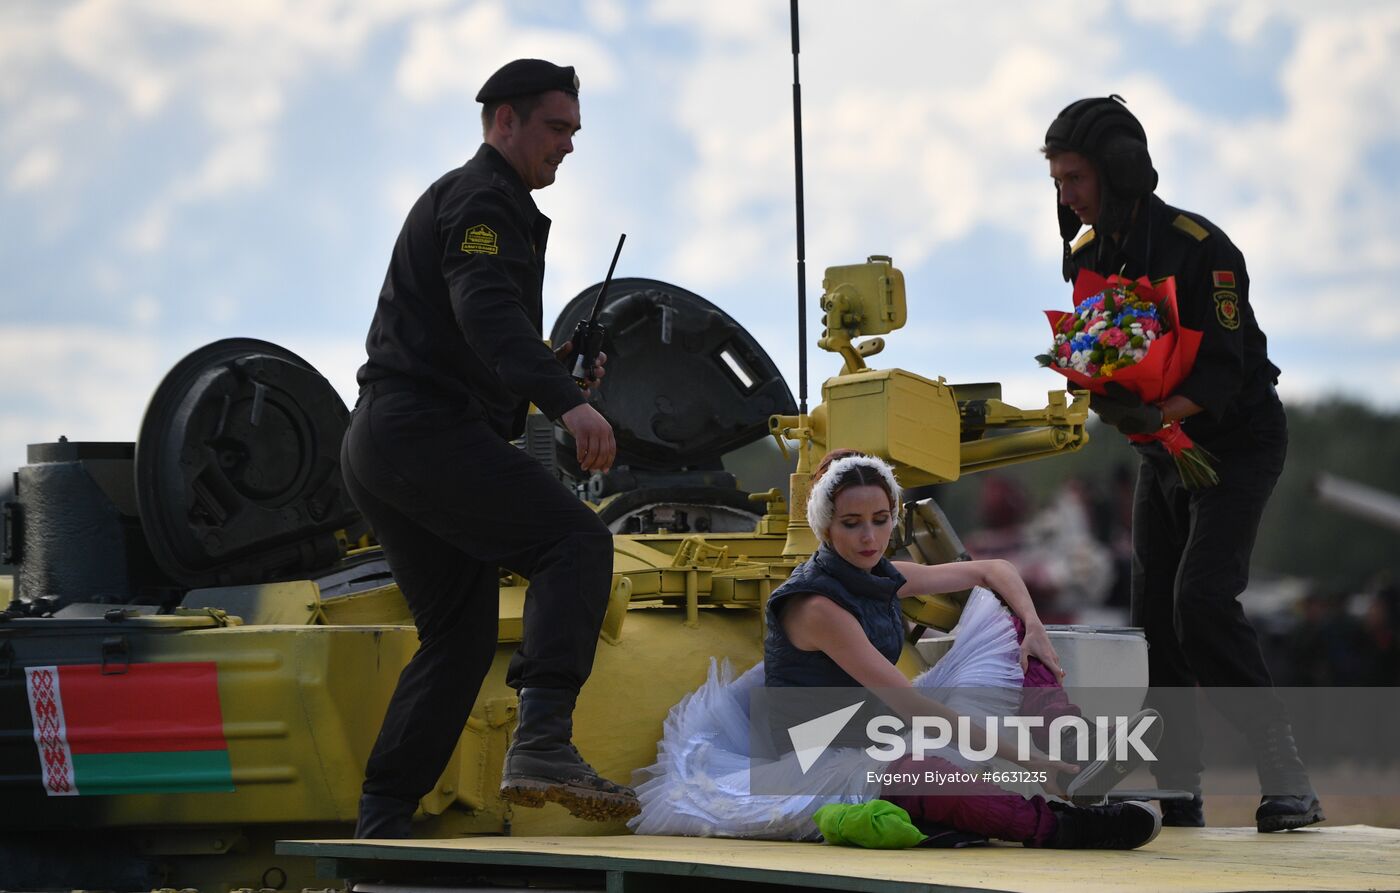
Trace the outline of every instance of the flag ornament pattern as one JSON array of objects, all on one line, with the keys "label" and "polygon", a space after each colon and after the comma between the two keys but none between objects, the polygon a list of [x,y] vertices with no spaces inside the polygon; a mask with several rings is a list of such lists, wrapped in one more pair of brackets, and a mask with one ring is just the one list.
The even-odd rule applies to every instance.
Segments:
[{"label": "flag ornament pattern", "polygon": [[56,667],[37,667],[26,669],[26,680],[36,743],[38,747],[45,788],[50,796],[76,796],[77,791],[72,782],[72,755],[67,743]]},{"label": "flag ornament pattern", "polygon": [[218,693],[217,668],[213,662],[131,663],[122,673],[104,673],[100,664],[26,667],[26,690],[44,788],[48,796],[233,791],[232,774]]}]

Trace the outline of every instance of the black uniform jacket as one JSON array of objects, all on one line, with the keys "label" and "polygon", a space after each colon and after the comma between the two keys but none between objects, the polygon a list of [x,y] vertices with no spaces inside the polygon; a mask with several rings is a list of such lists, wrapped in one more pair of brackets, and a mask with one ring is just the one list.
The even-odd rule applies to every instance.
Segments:
[{"label": "black uniform jacket", "polygon": [[1120,244],[1089,231],[1074,244],[1069,269],[1072,276],[1084,267],[1104,275],[1119,273],[1135,278],[1145,275],[1154,281],[1175,275],[1181,325],[1204,332],[1192,372],[1175,391],[1206,410],[1185,420],[1182,427],[1194,440],[1206,442],[1229,435],[1249,423],[1253,410],[1276,401],[1273,389],[1280,371],[1268,360],[1265,335],[1258,326],[1249,299],[1249,279],[1242,254],[1219,228],[1203,217],[1171,207],[1153,194],[1137,215]]},{"label": "black uniform jacket", "polygon": [[475,406],[503,439],[520,436],[530,402],[554,419],[585,400],[584,394],[542,339],[542,290],[546,244],[551,221],[540,213],[519,175],[494,148],[484,143],[470,162],[438,179],[414,204],[397,239],[366,342],[368,359],[356,376],[362,388],[378,381]]}]

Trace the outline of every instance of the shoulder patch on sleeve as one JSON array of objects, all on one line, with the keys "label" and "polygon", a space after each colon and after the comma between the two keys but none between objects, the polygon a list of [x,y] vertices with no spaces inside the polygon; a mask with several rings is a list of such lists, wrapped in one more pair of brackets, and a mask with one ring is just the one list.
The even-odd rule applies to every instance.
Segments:
[{"label": "shoulder patch on sleeve", "polygon": [[1071,254],[1076,253],[1094,241],[1096,234],[1094,230],[1090,229],[1076,240],[1071,247]]},{"label": "shoulder patch on sleeve", "polygon": [[464,253],[497,254],[499,250],[497,233],[483,223],[467,228],[460,250]]},{"label": "shoulder patch on sleeve", "polygon": [[1184,214],[1180,214],[1172,221],[1172,226],[1190,236],[1199,242],[1204,240],[1210,235],[1209,231]]},{"label": "shoulder patch on sleeve", "polygon": [[1234,331],[1240,327],[1240,313],[1238,303],[1238,296],[1234,291],[1222,290],[1214,293],[1213,298],[1216,304],[1217,320],[1220,326],[1227,330]]}]

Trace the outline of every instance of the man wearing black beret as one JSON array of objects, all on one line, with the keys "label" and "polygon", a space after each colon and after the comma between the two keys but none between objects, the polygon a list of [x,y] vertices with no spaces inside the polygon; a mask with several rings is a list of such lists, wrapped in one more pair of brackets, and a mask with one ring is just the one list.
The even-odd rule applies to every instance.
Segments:
[{"label": "man wearing black beret", "polygon": [[[368,360],[359,371],[360,397],[342,448],[342,466],[349,494],[370,522],[414,618],[421,645],[401,674],[366,769],[356,837],[408,837],[413,813],[447,766],[497,649],[499,567],[529,579],[522,641],[508,668],[507,683],[520,692],[518,723],[503,773],[502,798],[526,807],[554,800],[585,819],[626,818],[638,810],[634,792],[599,776],[571,745],[574,700],[589,675],[611,585],[613,545],[608,527],[534,459],[508,442],[521,434],[531,402],[573,433],[581,469],[608,470],[617,451],[611,426],[592,406],[559,357],[541,340],[544,258],[550,223],[529,194],[552,184],[580,126],[577,79],[572,68],[524,58],[507,64],[489,78],[479,92],[485,141],[470,162],[438,179],[414,204],[397,239],[367,339]],[[592,378],[602,379],[601,356]]]},{"label": "man wearing black beret", "polygon": [[[1079,100],[1063,109],[1047,130],[1044,149],[1055,186],[1067,281],[1083,269],[1153,279],[1175,276],[1181,325],[1203,333],[1195,365],[1173,394],[1159,404],[1147,404],[1124,389],[1090,399],[1101,420],[1127,434],[1148,434],[1177,419],[1191,439],[1214,455],[1219,484],[1196,490],[1186,488],[1170,454],[1156,441],[1134,445],[1141,456],[1133,516],[1132,616],[1149,641],[1149,698],[1165,715],[1160,759],[1152,768],[1161,786],[1192,791],[1193,800],[1164,802],[1164,825],[1204,825],[1200,784],[1202,744],[1194,690],[1198,684],[1245,735],[1254,752],[1263,796],[1255,817],[1259,832],[1294,829],[1324,820],[1323,812],[1297,751],[1289,722],[1239,598],[1247,585],[1251,552],[1266,503],[1283,468],[1287,443],[1286,415],[1274,388],[1280,371],[1268,359],[1266,341],[1249,301],[1249,279],[1242,254],[1222,230],[1204,217],[1169,206],[1154,194],[1158,181],[1142,125],[1117,96]],[[1082,225],[1091,227],[1075,240]]]}]

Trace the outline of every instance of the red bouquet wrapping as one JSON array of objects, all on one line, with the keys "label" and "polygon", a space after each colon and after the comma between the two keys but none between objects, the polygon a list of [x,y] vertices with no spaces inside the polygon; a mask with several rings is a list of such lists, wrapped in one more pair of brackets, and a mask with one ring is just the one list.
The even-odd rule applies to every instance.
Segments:
[{"label": "red bouquet wrapping", "polygon": [[[1109,382],[1118,384],[1148,403],[1159,403],[1172,394],[1192,370],[1203,333],[1180,326],[1174,277],[1169,277],[1155,286],[1145,277],[1133,280],[1113,274],[1107,277],[1082,269],[1076,278],[1073,294],[1074,312],[1045,310],[1056,341],[1049,354],[1040,357],[1041,363],[1063,375],[1078,387],[1103,395]],[[1192,490],[1219,482],[1206,451],[1195,445],[1176,420],[1155,433],[1128,436],[1135,443],[1158,441],[1173,455],[1185,485]]]}]

